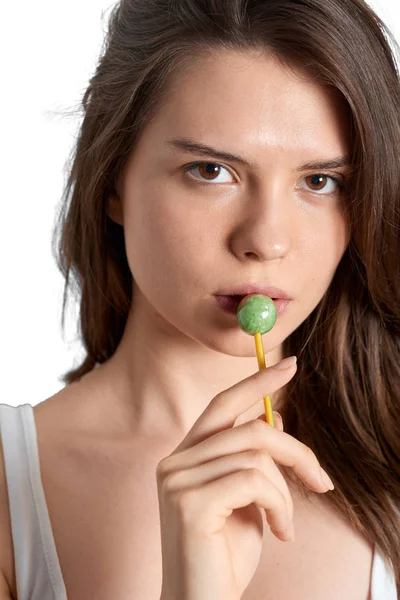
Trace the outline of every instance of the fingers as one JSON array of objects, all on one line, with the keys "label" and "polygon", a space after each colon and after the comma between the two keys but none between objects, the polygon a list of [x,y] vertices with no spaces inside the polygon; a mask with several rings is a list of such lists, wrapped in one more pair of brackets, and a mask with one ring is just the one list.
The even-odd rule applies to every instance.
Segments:
[{"label": "fingers", "polygon": [[[278,430],[283,431],[284,431],[283,419],[280,413],[276,411],[273,411],[274,415],[275,426]],[[265,412],[258,417],[257,418],[262,421],[267,422]]]},{"label": "fingers", "polygon": [[261,471],[268,480],[277,488],[285,498],[286,506],[290,520],[293,518],[293,502],[285,479],[279,469],[266,450],[253,450],[255,449],[222,457],[212,461],[201,464],[191,468],[170,470],[164,467],[163,480],[163,487],[164,493],[173,494],[186,489],[195,487],[199,488],[205,484],[244,469],[257,469]]},{"label": "fingers", "polygon": [[232,428],[237,418],[244,412],[250,408],[262,398],[279,390],[293,377],[297,369],[296,363],[290,367],[282,370],[275,365],[259,371],[217,395],[210,403],[181,443],[174,451],[174,453],[180,452],[225,429]]},{"label": "fingers", "polygon": [[199,531],[203,535],[214,535],[223,530],[227,519],[235,509],[239,509],[254,503],[266,510],[266,518],[274,534],[283,541],[287,541],[291,538],[293,530],[292,519],[289,514],[286,500],[282,492],[257,469],[253,468],[238,471],[196,488],[191,488],[179,494],[176,502],[183,524],[193,530]]},{"label": "fingers", "polygon": [[255,449],[266,450],[275,462],[292,468],[296,474],[312,491],[325,492],[329,489],[320,477],[322,469],[314,452],[307,446],[295,438],[284,432],[272,427],[258,418],[233,428],[219,432],[210,438],[177,455],[172,454],[164,460],[168,469],[173,470],[181,468],[189,468],[205,462],[211,461],[223,456]]},{"label": "fingers", "polygon": [[291,539],[293,510],[293,502],[284,477],[279,469],[279,465],[291,467],[304,484],[312,490],[321,493],[333,489],[322,479],[323,471],[315,454],[309,447],[285,432],[281,415],[274,410],[275,427],[271,427],[266,421],[264,414],[255,419],[234,427],[235,421],[262,398],[279,390],[293,377],[296,371],[296,363],[288,368],[280,370],[276,365],[260,371],[217,395],[212,401],[177,448],[157,465],[157,483],[162,500],[161,504],[178,513],[182,523],[189,524],[192,531],[212,534],[222,530],[233,511],[253,503],[265,509],[268,522],[272,531],[279,539],[286,540]]}]

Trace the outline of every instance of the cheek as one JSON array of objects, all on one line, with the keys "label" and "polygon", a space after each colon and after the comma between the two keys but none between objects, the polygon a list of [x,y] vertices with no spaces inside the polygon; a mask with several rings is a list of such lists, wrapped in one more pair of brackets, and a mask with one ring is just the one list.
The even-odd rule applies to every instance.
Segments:
[{"label": "cheek", "polygon": [[171,288],[179,292],[179,288],[188,286],[189,281],[196,281],[196,272],[204,271],[204,266],[207,262],[206,251],[215,258],[215,253],[212,248],[210,227],[204,226],[204,210],[202,210],[203,219],[188,203],[190,199],[178,197],[173,194],[166,194],[164,188],[163,195],[157,193],[157,189],[140,195],[140,201],[131,201],[127,204],[125,212],[125,231],[127,255],[132,274],[138,284],[148,282],[144,287],[160,288],[164,293]]},{"label": "cheek", "polygon": [[308,272],[309,277],[309,281],[312,281],[316,288],[320,288],[325,291],[332,279],[339,263],[346,249],[349,242],[349,229],[346,221],[342,215],[334,215],[336,216],[318,221],[318,226],[314,227],[311,234],[311,228],[307,229],[310,233],[302,239],[303,250],[301,254],[304,267]]}]

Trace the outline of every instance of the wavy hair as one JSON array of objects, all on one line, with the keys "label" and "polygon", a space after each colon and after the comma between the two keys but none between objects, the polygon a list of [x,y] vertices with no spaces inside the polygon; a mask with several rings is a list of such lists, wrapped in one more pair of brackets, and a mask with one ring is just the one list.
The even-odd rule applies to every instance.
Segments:
[{"label": "wavy hair", "polygon": [[[360,532],[379,546],[393,566],[400,598],[400,516],[396,502],[400,504],[400,194],[400,134],[399,73],[395,53],[400,51],[392,34],[368,4],[361,0],[121,0],[110,12],[107,34],[97,67],[82,98],[83,119],[69,165],[68,177],[53,232],[53,253],[65,280],[62,319],[64,329],[66,303],[69,291],[77,298],[79,307],[78,327],[86,355],[79,366],[63,375],[64,384],[70,384],[113,355],[122,337],[132,299],[132,277],[126,257],[123,228],[108,217],[106,201],[116,191],[137,138],[163,101],[173,74],[179,69],[190,67],[201,52],[262,50],[277,58],[284,67],[301,69],[315,81],[338,91],[350,115],[353,170],[346,197],[346,211],[352,238],[329,287],[316,309],[284,342],[284,356],[295,354],[299,357],[297,375],[287,384],[287,400],[283,413],[286,431],[312,448],[334,480],[335,488],[326,498]],[[293,480],[292,470],[286,469],[287,475]]]}]

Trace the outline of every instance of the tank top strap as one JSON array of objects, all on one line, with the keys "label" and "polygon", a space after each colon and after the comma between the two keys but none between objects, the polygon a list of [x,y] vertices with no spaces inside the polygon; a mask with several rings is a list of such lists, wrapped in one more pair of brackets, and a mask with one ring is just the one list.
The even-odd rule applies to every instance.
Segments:
[{"label": "tank top strap", "polygon": [[33,408],[29,403],[15,407],[0,403],[0,427],[3,449],[7,488],[9,497],[11,526],[14,550],[18,600],[67,600],[66,590],[62,576],[41,478],[36,428]]}]

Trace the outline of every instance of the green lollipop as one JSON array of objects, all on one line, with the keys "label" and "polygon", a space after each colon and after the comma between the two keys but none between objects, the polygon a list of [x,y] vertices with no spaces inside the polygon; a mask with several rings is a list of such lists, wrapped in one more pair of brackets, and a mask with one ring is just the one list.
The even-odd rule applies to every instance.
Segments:
[{"label": "green lollipop", "polygon": [[[238,306],[236,315],[238,323],[242,330],[250,335],[254,335],[259,368],[260,370],[266,368],[264,351],[262,339],[262,335],[270,331],[276,323],[277,317],[277,310],[273,301],[270,297],[259,294],[245,296],[241,301]],[[269,395],[263,398],[265,410],[266,422],[273,427],[275,427],[275,423],[272,406],[272,401]]]},{"label": "green lollipop", "polygon": [[271,330],[275,324],[277,319],[277,309],[272,299],[267,296],[259,294],[245,296],[238,306],[236,315],[238,324],[243,331],[251,335],[259,333],[263,335]]}]

